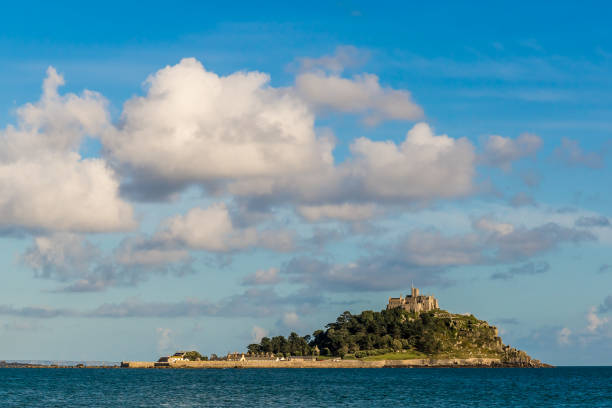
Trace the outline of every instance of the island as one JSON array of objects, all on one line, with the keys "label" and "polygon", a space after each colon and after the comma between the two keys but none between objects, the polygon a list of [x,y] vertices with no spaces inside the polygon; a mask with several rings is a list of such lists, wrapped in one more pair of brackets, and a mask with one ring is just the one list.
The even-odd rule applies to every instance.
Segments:
[{"label": "island", "polygon": [[142,362],[126,361],[121,363],[121,367],[135,368],[349,368],[414,367],[526,367],[537,368],[550,366],[530,357],[527,353],[504,344],[498,333],[497,328],[471,314],[454,314],[439,308],[438,300],[433,296],[420,294],[418,288],[412,287],[410,294],[396,298],[389,297],[386,309],[377,312],[367,310],[355,315],[345,310],[337,319],[311,335],[301,336],[294,332],[287,336],[263,337],[260,342],[248,345],[244,353],[233,352],[221,357],[215,355],[203,356],[196,351],[182,352],[162,357],[157,362]]}]

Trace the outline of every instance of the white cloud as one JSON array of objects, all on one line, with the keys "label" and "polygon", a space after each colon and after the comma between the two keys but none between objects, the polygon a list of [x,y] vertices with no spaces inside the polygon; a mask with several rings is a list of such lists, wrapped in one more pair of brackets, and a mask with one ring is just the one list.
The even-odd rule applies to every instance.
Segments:
[{"label": "white cloud", "polygon": [[587,330],[590,332],[595,332],[599,328],[604,325],[609,321],[608,317],[599,317],[596,312],[597,312],[597,307],[592,307],[589,311],[587,315],[587,323],[588,321]]},{"label": "white cloud", "polygon": [[282,322],[286,327],[295,327],[299,322],[299,316],[294,312],[287,312],[283,315]]},{"label": "white cloud", "polygon": [[542,144],[542,140],[539,136],[529,133],[522,133],[518,138],[514,139],[504,137],[497,135],[493,135],[489,136],[485,143],[483,152],[480,158],[484,165],[499,167],[507,171],[510,169],[513,162],[522,158],[534,155],[540,148]]},{"label": "white cloud", "polygon": [[28,229],[39,229],[84,232],[102,232],[132,229],[135,225],[132,208],[118,196],[119,184],[112,170],[100,159],[81,159],[77,153],[60,153],[44,155],[23,157],[10,163],[4,162],[0,163],[0,189],[3,193],[0,197],[0,225],[11,227],[22,227]]},{"label": "white cloud", "polygon": [[467,195],[473,191],[473,183],[475,155],[472,144],[465,138],[453,139],[445,135],[435,135],[427,123],[417,123],[407,134],[405,139],[399,146],[390,141],[374,141],[364,138],[357,139],[349,148],[355,157],[341,169],[347,172],[343,184],[352,185],[356,183],[362,188],[365,195],[375,199],[407,199],[416,201],[463,196]]},{"label": "white cloud", "polygon": [[584,151],[576,140],[572,140],[564,137],[562,140],[561,145],[555,149],[554,154],[559,161],[568,166],[583,166],[596,169],[604,166],[604,159],[602,153]]},{"label": "white cloud", "polygon": [[192,248],[216,251],[224,251],[236,248],[242,248],[254,244],[257,240],[257,233],[255,229],[234,230],[227,208],[223,203],[206,208],[193,208],[187,214],[174,216],[166,221],[164,229],[157,236],[163,240],[177,240]]},{"label": "white cloud", "polygon": [[327,71],[335,73],[339,73],[343,71],[347,68],[359,66],[365,62],[369,58],[369,54],[367,51],[361,50],[353,46],[338,46],[333,55],[325,55],[318,58],[301,58],[298,60],[300,64],[300,69],[304,71],[321,70]]},{"label": "white cloud", "polygon": [[392,141],[375,141],[365,138],[359,138],[350,145],[352,156],[342,163],[332,167],[324,167],[298,175],[287,175],[280,173],[276,177],[240,180],[229,184],[228,192],[237,196],[255,198],[262,202],[291,202],[298,205],[297,211],[308,220],[317,221],[326,218],[349,220],[364,219],[374,214],[376,206],[386,203],[405,205],[421,205],[437,199],[464,197],[474,192],[475,155],[473,146],[466,138],[454,139],[444,135],[435,135],[427,123],[418,123],[408,132],[404,141],[398,145]]},{"label": "white cloud", "polygon": [[570,337],[572,333],[572,332],[569,328],[565,327],[558,332],[557,336],[557,340],[560,345],[566,345],[570,344]]},{"label": "white cloud", "polygon": [[268,330],[258,326],[253,326],[252,331],[252,341],[256,343],[259,343],[264,336],[265,338],[268,334]]},{"label": "white cloud", "polygon": [[308,72],[297,75],[295,83],[295,87],[298,94],[318,110],[336,110],[341,112],[366,114],[365,122],[372,125],[384,120],[415,120],[423,117],[423,109],[413,101],[409,91],[381,87],[378,76],[371,74],[355,75],[352,79],[343,78],[334,74],[329,75],[322,72]]},{"label": "white cloud", "polygon": [[253,274],[246,276],[243,280],[243,285],[264,285],[275,284],[281,281],[280,277],[278,276],[279,272],[278,268],[270,268],[263,270],[258,270]]},{"label": "white cloud", "polygon": [[157,338],[157,352],[168,352],[172,345],[172,330],[168,328],[156,328]]},{"label": "white cloud", "polygon": [[171,183],[203,183],[220,180],[259,177],[273,177],[279,174],[293,174],[332,165],[331,142],[316,137],[314,130],[314,116],[304,102],[285,89],[272,88],[268,84],[270,76],[257,72],[239,72],[223,77],[207,70],[194,58],[185,58],[176,65],[164,68],[148,78],[147,96],[133,98],[125,103],[119,127],[106,132],[102,140],[113,159],[139,173]]},{"label": "white cloud", "polygon": [[39,102],[26,105],[17,110],[18,127],[9,126],[0,132],[0,222],[0,226],[57,231],[87,231],[98,232],[124,230],[135,227],[132,208],[119,197],[119,183],[115,174],[102,159],[82,159],[78,152],[81,141],[87,135],[94,135],[104,130],[108,125],[108,117],[105,100],[97,93],[85,91],[81,97],[73,94],[61,95],[56,90],[63,83],[63,79],[53,68],[49,68],[43,87],[43,94]]},{"label": "white cloud", "polygon": [[415,120],[423,117],[423,109],[413,101],[410,91],[382,87],[377,76],[373,74],[364,73],[348,78],[341,77],[340,73],[346,68],[359,66],[369,58],[369,53],[351,46],[341,46],[336,48],[334,55],[327,55],[317,58],[299,58],[301,72],[296,76],[295,85],[295,91],[314,108],[320,111],[335,110],[340,112],[361,114],[365,115],[365,123],[372,125],[384,120]]},{"label": "white cloud", "polygon": [[83,136],[98,133],[109,125],[109,121],[106,100],[98,93],[86,90],[79,96],[71,93],[63,95],[58,94],[58,88],[64,84],[64,79],[53,67],[49,67],[43,85],[43,93],[39,101],[33,104],[28,103],[17,109],[17,128],[10,126],[4,131],[4,147],[0,152],[0,158],[7,159],[15,158],[26,154],[73,151],[78,149]]},{"label": "white cloud", "polygon": [[499,235],[506,235],[511,233],[514,231],[514,227],[512,224],[499,222],[490,218],[485,217],[481,217],[474,222],[474,227],[479,230],[488,232],[492,232]]},{"label": "white cloud", "polygon": [[21,259],[25,265],[35,270],[38,275],[42,277],[57,279],[63,281],[80,277],[87,273],[92,262],[100,256],[100,252],[97,248],[87,241],[83,240],[81,236],[69,233],[57,233],[50,236],[44,236],[36,237],[32,246],[26,250]]},{"label": "white cloud", "polygon": [[223,203],[219,203],[206,208],[193,208],[187,214],[174,216],[164,222],[162,228],[153,239],[155,241],[180,243],[194,249],[221,252],[243,249],[257,246],[282,251],[290,250],[293,246],[292,236],[289,232],[281,230],[259,230],[253,227],[238,228],[233,225],[227,206]]}]

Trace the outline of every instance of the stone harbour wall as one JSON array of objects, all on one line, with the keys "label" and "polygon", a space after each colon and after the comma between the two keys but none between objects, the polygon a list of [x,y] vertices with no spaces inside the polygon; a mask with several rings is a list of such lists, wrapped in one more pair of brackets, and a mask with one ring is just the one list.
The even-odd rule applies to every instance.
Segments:
[{"label": "stone harbour wall", "polygon": [[308,361],[182,361],[167,363],[129,361],[120,363],[122,367],[127,368],[228,368],[373,368],[396,367],[491,367],[516,366],[495,358],[468,358],[466,359],[419,359],[397,360],[364,361],[362,360],[336,360]]}]

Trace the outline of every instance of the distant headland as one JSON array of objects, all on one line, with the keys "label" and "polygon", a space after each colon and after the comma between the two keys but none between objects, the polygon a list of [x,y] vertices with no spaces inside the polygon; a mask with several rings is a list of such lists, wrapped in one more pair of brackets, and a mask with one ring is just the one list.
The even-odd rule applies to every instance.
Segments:
[{"label": "distant headland", "polygon": [[419,289],[412,287],[410,294],[396,298],[390,296],[386,308],[380,312],[366,311],[354,315],[345,310],[337,319],[311,335],[301,336],[294,332],[287,336],[263,337],[260,342],[248,345],[244,353],[233,352],[221,357],[215,355],[205,356],[196,351],[180,351],[170,356],[164,356],[155,362],[142,362],[126,361],[121,363],[121,367],[134,368],[336,368],[417,367],[552,367],[530,357],[524,352],[503,344],[496,327],[470,314],[453,314],[439,308],[438,300],[433,295],[419,295]]}]

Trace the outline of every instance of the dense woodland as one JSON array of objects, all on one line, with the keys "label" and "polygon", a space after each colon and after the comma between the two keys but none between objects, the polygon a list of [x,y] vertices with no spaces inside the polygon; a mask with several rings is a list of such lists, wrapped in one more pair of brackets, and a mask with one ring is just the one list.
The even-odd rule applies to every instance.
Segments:
[{"label": "dense woodland", "polygon": [[[441,351],[445,346],[439,339],[448,337],[447,333],[453,330],[453,324],[448,313],[441,311],[424,312],[418,315],[407,312],[401,309],[392,309],[379,312],[365,311],[357,315],[353,315],[347,311],[340,315],[335,322],[327,324],[324,330],[317,330],[312,335],[307,335],[302,337],[295,333],[291,333],[288,338],[278,336],[270,338],[264,336],[259,344],[249,344],[248,351],[253,354],[269,353],[289,355],[306,355],[319,354],[323,356],[343,356],[349,353],[354,353],[358,357],[369,355],[368,351],[384,351],[415,350],[429,355]],[[475,323],[479,321],[472,316],[464,317],[468,322],[471,318]],[[439,317],[440,313],[446,314],[449,318]]]}]

